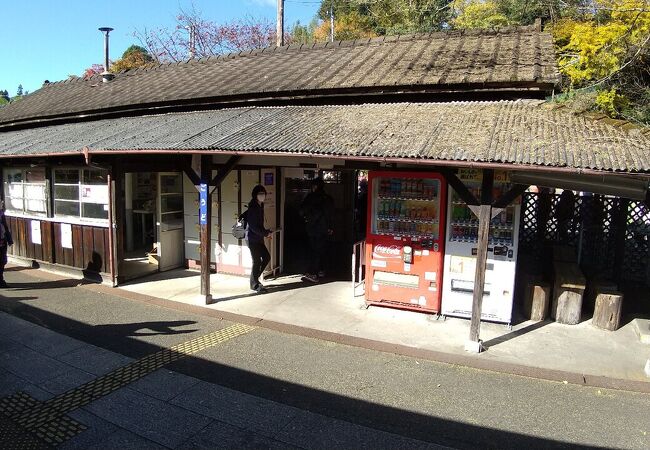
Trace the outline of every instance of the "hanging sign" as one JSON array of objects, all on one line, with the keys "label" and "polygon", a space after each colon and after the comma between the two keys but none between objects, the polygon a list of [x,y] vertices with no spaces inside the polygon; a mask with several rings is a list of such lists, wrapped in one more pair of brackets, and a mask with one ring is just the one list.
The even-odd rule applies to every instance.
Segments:
[{"label": "hanging sign", "polygon": [[207,213],[208,207],[207,209],[208,199],[208,187],[206,183],[201,183],[199,189],[199,225],[207,225],[208,214]]}]

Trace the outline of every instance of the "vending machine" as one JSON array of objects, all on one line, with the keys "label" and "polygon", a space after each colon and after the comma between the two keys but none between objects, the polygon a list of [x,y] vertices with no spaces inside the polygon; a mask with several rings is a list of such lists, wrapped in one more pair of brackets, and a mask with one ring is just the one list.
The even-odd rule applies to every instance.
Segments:
[{"label": "vending machine", "polygon": [[[463,317],[471,317],[478,241],[478,219],[453,189],[450,188],[447,217],[447,232],[445,250],[445,262],[442,310],[443,315]],[[504,208],[493,210],[490,228],[481,318],[483,320],[511,324],[518,245],[520,199]],[[457,175],[477,199],[481,199],[482,171],[477,169],[461,169]],[[495,171],[492,197],[496,199],[511,188],[507,173]]]},{"label": "vending machine", "polygon": [[369,172],[368,189],[369,194],[366,246],[367,263],[366,274],[366,303],[429,312],[439,312],[441,299],[444,240],[444,217],[446,209],[446,183],[442,175],[426,172]]}]

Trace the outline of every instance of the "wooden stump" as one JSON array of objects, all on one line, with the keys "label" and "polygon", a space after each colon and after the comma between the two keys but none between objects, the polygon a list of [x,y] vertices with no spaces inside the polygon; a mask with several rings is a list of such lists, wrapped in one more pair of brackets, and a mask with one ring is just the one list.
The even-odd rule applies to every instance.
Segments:
[{"label": "wooden stump", "polygon": [[555,277],[553,293],[553,301],[551,311],[551,315],[558,323],[569,324],[576,324],[580,322],[582,309],[583,296],[586,285],[586,281],[582,273],[577,264],[566,262],[556,262],[554,264]]},{"label": "wooden stump", "polygon": [[611,331],[619,329],[622,309],[623,294],[619,292],[612,292],[610,291],[598,293],[596,297],[595,308],[592,323],[596,327]]},{"label": "wooden stump", "polygon": [[538,278],[530,278],[526,283],[525,289],[524,308],[526,318],[535,321],[542,321],[547,318],[550,301],[551,293],[550,285]]}]

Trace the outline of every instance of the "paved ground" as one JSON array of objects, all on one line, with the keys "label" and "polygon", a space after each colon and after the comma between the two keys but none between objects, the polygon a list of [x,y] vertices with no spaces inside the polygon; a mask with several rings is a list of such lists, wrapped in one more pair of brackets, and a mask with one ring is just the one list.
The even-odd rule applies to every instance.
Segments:
[{"label": "paved ground", "polygon": [[13,270],[6,275],[13,288],[0,292],[0,411],[0,435],[5,436],[1,447],[45,448],[46,444],[69,448],[435,448],[439,445],[461,448],[583,447],[650,448],[650,395],[565,384],[460,367],[237,324],[204,315],[120,298],[94,285],[76,286],[77,282],[63,280],[31,270]]},{"label": "paved ground", "polygon": [[[466,353],[463,346],[469,335],[469,321],[465,319],[451,318],[437,320],[431,315],[380,307],[361,309],[363,295],[354,296],[350,282],[329,282],[315,286],[302,283],[299,276],[289,276],[267,281],[270,293],[259,296],[251,295],[246,278],[215,274],[210,278],[215,303],[204,307],[213,312],[231,313],[268,322],[274,322],[356,339],[367,339],[403,348],[406,352],[410,349],[427,350],[436,354],[435,359],[482,368],[501,366],[505,371],[560,380],[573,376],[570,380],[600,387],[620,386],[626,382],[638,390],[650,391],[650,379],[644,374],[644,366],[650,355],[650,346],[640,343],[629,318],[624,318],[621,328],[613,332],[595,328],[588,319],[577,325],[563,325],[550,320],[542,322],[518,321],[511,330],[503,324],[481,323],[481,337],[489,350],[479,355]],[[179,269],[140,279],[124,286],[119,289],[187,304],[198,305],[199,276],[196,272]]]}]

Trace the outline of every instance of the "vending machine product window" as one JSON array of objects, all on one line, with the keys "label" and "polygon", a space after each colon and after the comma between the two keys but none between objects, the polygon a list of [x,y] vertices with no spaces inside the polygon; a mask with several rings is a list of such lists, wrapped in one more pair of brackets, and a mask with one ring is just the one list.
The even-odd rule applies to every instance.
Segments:
[{"label": "vending machine product window", "polygon": [[366,298],[368,303],[394,307],[438,312],[440,303],[442,260],[444,241],[444,217],[446,209],[446,184],[443,177],[436,173],[410,172],[369,172],[369,186],[367,252],[370,256],[367,280]]}]

